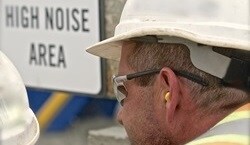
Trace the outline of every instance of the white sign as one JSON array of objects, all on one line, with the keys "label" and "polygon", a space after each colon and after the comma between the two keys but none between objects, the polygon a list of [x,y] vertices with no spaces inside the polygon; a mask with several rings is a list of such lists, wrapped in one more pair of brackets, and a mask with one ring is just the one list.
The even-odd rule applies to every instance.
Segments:
[{"label": "white sign", "polygon": [[39,1],[35,0],[0,0],[1,12],[1,31],[0,49],[8,56],[18,69],[26,85],[32,87],[66,91],[91,94],[98,94],[101,89],[101,63],[100,59],[85,52],[86,47],[99,41],[100,39],[100,27],[99,4],[99,0],[43,0]]}]

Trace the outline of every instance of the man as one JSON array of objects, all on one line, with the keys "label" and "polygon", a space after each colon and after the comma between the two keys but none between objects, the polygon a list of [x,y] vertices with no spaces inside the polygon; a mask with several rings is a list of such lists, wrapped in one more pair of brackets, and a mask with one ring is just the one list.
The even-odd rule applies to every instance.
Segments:
[{"label": "man", "polygon": [[113,78],[114,86],[114,90],[118,100],[123,106],[118,115],[118,120],[124,125],[132,145],[149,145],[186,144],[195,145],[204,144],[208,145],[221,144],[250,144],[250,102],[250,47],[249,0],[198,0],[149,0],[145,1],[135,0],[127,0],[120,21],[115,30],[115,36],[90,47],[87,51],[95,55],[120,61],[118,75]]}]

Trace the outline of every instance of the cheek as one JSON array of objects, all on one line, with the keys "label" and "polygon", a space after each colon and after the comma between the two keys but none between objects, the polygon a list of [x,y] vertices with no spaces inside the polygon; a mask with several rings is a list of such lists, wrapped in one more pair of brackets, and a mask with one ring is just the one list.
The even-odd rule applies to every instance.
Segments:
[{"label": "cheek", "polygon": [[[157,118],[158,114],[160,116],[157,112],[159,112],[160,108],[165,105],[161,105],[161,107],[159,107],[157,103],[157,99],[155,99],[154,92],[152,87],[142,88],[138,89],[138,86],[136,91],[131,91],[129,92],[121,112],[122,116],[122,122],[125,128],[129,138],[132,144],[161,144],[165,141],[167,141],[167,139],[165,139],[165,134],[164,130],[161,130],[164,128],[161,128],[159,118]],[[159,103],[159,98],[158,101]]]},{"label": "cheek", "polygon": [[137,124],[138,120],[142,119],[144,115],[144,111],[146,106],[145,105],[145,96],[143,96],[143,94],[142,90],[135,87],[133,88],[129,88],[129,90],[128,95],[124,101],[124,103],[121,111],[120,114],[123,124],[126,128],[127,125],[129,127]]},{"label": "cheek", "polygon": [[138,95],[131,96],[132,94],[131,92],[131,95],[127,97],[125,101],[124,100],[124,105],[122,110],[122,114],[125,122],[125,120],[132,122],[134,122],[137,118],[142,116],[143,112],[145,106],[143,105],[145,104],[143,98],[142,98]]},{"label": "cheek", "polygon": [[133,134],[132,136],[141,136],[141,133],[144,133],[149,129],[147,124],[148,124],[152,123],[153,113],[153,99],[148,89],[145,90],[145,88],[143,89],[137,89],[136,93],[132,91],[128,93],[129,95],[126,99],[123,107],[121,112],[122,120],[124,126],[128,133],[128,135]]}]

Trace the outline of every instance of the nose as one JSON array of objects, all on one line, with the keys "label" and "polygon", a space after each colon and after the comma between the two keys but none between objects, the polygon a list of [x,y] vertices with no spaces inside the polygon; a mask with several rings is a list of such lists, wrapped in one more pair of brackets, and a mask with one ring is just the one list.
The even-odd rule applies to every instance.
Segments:
[{"label": "nose", "polygon": [[119,107],[118,110],[117,117],[116,118],[118,122],[122,125],[123,125],[122,118],[122,107]]}]

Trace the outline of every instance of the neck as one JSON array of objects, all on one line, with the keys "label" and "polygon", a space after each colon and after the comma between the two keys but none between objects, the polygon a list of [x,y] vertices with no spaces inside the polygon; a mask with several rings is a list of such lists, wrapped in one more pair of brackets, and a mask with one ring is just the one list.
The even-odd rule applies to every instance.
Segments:
[{"label": "neck", "polygon": [[193,140],[206,132],[211,128],[217,124],[217,123],[223,119],[233,111],[231,110],[223,111],[219,111],[211,113],[205,112],[205,110],[196,109],[188,113],[187,111],[186,113],[182,115],[185,116],[185,121],[182,122],[186,125],[182,129],[182,141],[181,139],[179,143],[182,144],[188,143],[188,142]]}]

